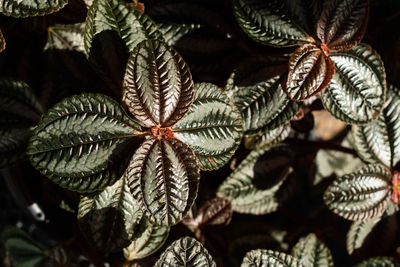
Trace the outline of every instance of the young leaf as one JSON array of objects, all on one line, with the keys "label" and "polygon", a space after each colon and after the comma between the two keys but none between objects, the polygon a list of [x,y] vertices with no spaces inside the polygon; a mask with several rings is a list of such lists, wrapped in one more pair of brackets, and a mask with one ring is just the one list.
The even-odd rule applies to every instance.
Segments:
[{"label": "young leaf", "polygon": [[328,86],[334,74],[335,65],[329,57],[319,47],[314,44],[305,44],[296,49],[292,55],[289,62],[289,72],[286,87],[285,89],[291,99],[298,101],[303,101],[318,93]]},{"label": "young leaf", "polygon": [[83,23],[76,23],[78,24],[56,25],[50,26],[48,29],[48,39],[44,50],[53,49],[68,50],[75,51],[84,52],[84,38],[83,36],[85,24]]},{"label": "young leaf", "polygon": [[331,253],[329,249],[323,242],[318,239],[315,234],[309,234],[308,236],[299,240],[297,244],[293,247],[292,251],[292,255],[300,261],[304,266],[315,267],[334,267],[333,259]]},{"label": "young leaf", "polygon": [[363,244],[367,236],[381,219],[381,217],[377,217],[370,220],[358,222],[353,222],[346,237],[346,245],[348,253],[351,254],[357,249],[361,247]]},{"label": "young leaf", "polygon": [[234,14],[238,23],[247,35],[256,41],[266,45],[279,46],[295,46],[314,41],[312,37],[307,34],[300,26],[295,23],[291,17],[287,15],[287,8],[283,2],[278,0],[265,1],[255,0],[235,0],[233,3]]},{"label": "young leaf", "polygon": [[390,185],[391,173],[385,166],[377,164],[370,164],[372,165],[367,165],[355,172],[343,176],[335,180],[327,189],[324,195],[324,202],[333,212],[349,220],[358,221],[365,221],[379,216],[383,214],[390,202],[391,189]]},{"label": "young leaf", "polygon": [[265,132],[264,134],[244,136],[244,144],[247,149],[251,149],[251,150],[267,146],[271,146],[279,143],[286,139],[289,136],[291,129],[289,122],[288,124],[282,125],[272,130]]},{"label": "young leaf", "polygon": [[369,46],[361,44],[349,51],[332,53],[330,57],[335,64],[335,74],[330,84],[320,95],[325,108],[334,116],[338,119],[350,124],[366,124],[376,119],[379,115],[385,102],[386,84],[386,79],[384,66],[378,54]]},{"label": "young leaf", "polygon": [[269,250],[260,249],[250,251],[246,254],[240,267],[303,267],[303,264],[299,260],[292,256],[281,252]]},{"label": "young leaf", "polygon": [[155,138],[149,138],[138,148],[133,156],[125,175],[129,180],[131,191],[144,213],[151,222],[157,225],[170,226],[175,224],[182,220],[192,206],[197,195],[199,180],[199,170],[194,153],[189,147],[177,139]]},{"label": "young leaf", "polygon": [[194,92],[194,87],[189,68],[178,53],[174,49],[159,41],[151,40],[141,42],[133,52],[128,61],[124,82],[124,101],[128,107],[131,113],[148,126],[169,127],[173,125],[183,117],[188,111],[193,100]]},{"label": "young leaf", "polygon": [[193,103],[188,114],[177,123],[173,128],[174,135],[179,139],[186,143],[195,153],[200,163],[200,168],[206,170],[216,169],[226,164],[233,154],[239,145],[242,135],[242,121],[240,112],[231,104],[227,95],[218,87],[212,84],[205,83],[195,84],[195,94]]},{"label": "young leaf", "polygon": [[395,166],[400,159],[400,152],[399,148],[400,136],[400,91],[393,86],[389,86],[387,94],[387,99],[382,112],[376,121],[366,125],[352,127],[352,132],[354,140],[354,146],[361,158],[366,161],[372,163],[382,163],[389,167]]},{"label": "young leaf", "polygon": [[358,44],[364,36],[368,21],[369,9],[369,0],[334,0],[328,2],[325,6],[323,11],[317,24],[317,37],[332,50],[349,50]]},{"label": "young leaf", "polygon": [[200,24],[182,24],[163,22],[165,23],[157,23],[159,30],[162,34],[165,42],[169,45],[172,46],[176,44],[182,37],[196,30],[201,28],[203,26]]},{"label": "young leaf", "polygon": [[91,195],[83,196],[79,204],[78,219],[82,232],[89,241],[91,245],[97,249],[107,253],[116,252],[127,246],[135,233],[142,218],[142,213],[132,195],[129,188],[127,178],[124,176],[112,185],[107,187],[103,191]]},{"label": "young leaf", "polygon": [[7,16],[18,17],[43,16],[47,14],[53,13],[59,10],[65,6],[68,2],[68,0],[23,0],[19,1],[13,0],[0,0],[0,13],[1,13]]},{"label": "young leaf", "polygon": [[102,189],[117,180],[117,175],[111,168],[117,161],[114,154],[121,143],[141,134],[139,124],[128,117],[115,101],[103,95],[97,94],[82,94],[67,98],[57,104],[44,115],[36,127],[30,140],[27,152],[30,156],[31,164],[54,182],[67,189],[82,192],[89,192]]},{"label": "young leaf", "polygon": [[399,267],[400,265],[400,263],[393,258],[389,257],[375,257],[377,258],[372,258],[365,260],[362,262],[354,266],[357,267]]},{"label": "young leaf", "polygon": [[0,52],[4,51],[6,47],[6,41],[3,34],[1,30],[0,31]]},{"label": "young leaf", "polygon": [[184,237],[177,240],[170,245],[163,253],[155,264],[155,267],[162,267],[185,266],[199,266],[216,267],[216,263],[214,261],[211,256],[201,243],[190,237]]},{"label": "young leaf", "polygon": [[141,12],[131,5],[120,0],[94,0],[89,9],[86,21],[84,40],[86,55],[89,57],[93,39],[97,34],[108,30],[115,31],[118,35],[123,40],[130,51],[132,51],[142,41],[153,38],[157,39],[161,38],[161,34],[153,21],[146,15]]}]

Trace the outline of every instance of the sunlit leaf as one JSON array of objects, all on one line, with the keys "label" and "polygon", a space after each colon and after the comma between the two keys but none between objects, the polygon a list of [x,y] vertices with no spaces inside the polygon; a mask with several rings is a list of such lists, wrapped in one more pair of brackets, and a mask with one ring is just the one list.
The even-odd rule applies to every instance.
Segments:
[{"label": "sunlit leaf", "polygon": [[275,129],[268,131],[263,134],[245,136],[244,139],[244,144],[247,149],[255,149],[260,148],[266,146],[271,146],[279,143],[286,139],[289,135],[291,130],[290,124],[287,124],[280,126]]},{"label": "sunlit leaf", "polygon": [[297,244],[293,247],[292,251],[292,255],[300,261],[304,266],[311,267],[333,267],[334,265],[332,256],[330,251],[328,247],[321,241],[317,238],[315,234],[310,234],[305,237],[300,239]]},{"label": "sunlit leaf", "polygon": [[69,50],[74,51],[84,52],[84,38],[83,36],[85,24],[83,23],[79,23],[77,24],[55,25],[48,28],[48,39],[44,50],[53,49]]},{"label": "sunlit leaf", "polygon": [[18,1],[14,0],[0,0],[0,12],[6,16],[19,17],[41,16],[55,12],[59,10],[65,6],[68,2],[68,0],[22,0]]},{"label": "sunlit leaf", "polygon": [[172,46],[176,44],[179,40],[179,39],[188,34],[189,34],[194,31],[201,28],[203,26],[200,24],[184,24],[172,23],[165,22],[161,23],[157,23],[159,30],[162,34],[165,42],[169,45]]},{"label": "sunlit leaf", "polygon": [[261,249],[256,250],[252,250],[246,254],[240,267],[304,267],[299,260],[292,256],[281,252],[269,250]]},{"label": "sunlit leaf", "polygon": [[377,258],[372,258],[365,260],[362,262],[354,266],[357,267],[399,267],[400,265],[400,263],[393,258],[389,257],[375,257]]}]

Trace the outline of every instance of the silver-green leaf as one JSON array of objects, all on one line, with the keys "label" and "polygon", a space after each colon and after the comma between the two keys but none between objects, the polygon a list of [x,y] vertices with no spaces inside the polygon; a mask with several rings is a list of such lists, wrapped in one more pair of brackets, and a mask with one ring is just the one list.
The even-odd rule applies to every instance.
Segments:
[{"label": "silver-green leaf", "polygon": [[393,258],[389,257],[374,257],[376,258],[372,258],[365,260],[362,262],[354,266],[355,267],[399,267],[400,265],[400,263]]},{"label": "silver-green leaf", "polygon": [[302,263],[299,260],[292,256],[281,252],[269,250],[261,249],[256,250],[252,250],[246,254],[240,267],[303,267]]},{"label": "silver-green leaf", "polygon": [[291,127],[289,123],[288,124],[282,125],[272,130],[268,131],[263,134],[258,134],[246,136],[244,138],[244,144],[247,149],[255,149],[267,146],[271,146],[279,143],[286,139],[289,135],[291,130]]},{"label": "silver-green leaf", "polygon": [[370,220],[358,222],[358,221],[352,223],[352,224],[346,237],[346,245],[348,253],[351,254],[357,249],[361,247],[363,245],[364,241],[368,235],[376,225],[381,219],[380,217],[377,217]]},{"label": "silver-green leaf", "polygon": [[50,26],[48,29],[48,37],[46,45],[44,50],[53,49],[68,50],[81,52],[85,53],[84,46],[84,38],[83,36],[85,24],[83,23],[79,23],[75,24],[70,24],[62,25],[62,24]]},{"label": "silver-green leaf", "polygon": [[23,0],[19,1],[15,0],[0,0],[0,13],[5,14],[3,15],[10,16],[19,18],[21,17],[42,16],[48,14],[54,13],[64,7],[68,2],[68,0]]},{"label": "silver-green leaf", "polygon": [[333,267],[334,265],[332,256],[330,251],[328,247],[321,241],[317,238],[315,234],[310,234],[305,237],[300,239],[297,244],[293,247],[292,251],[292,255],[300,261],[304,266],[311,267]]},{"label": "silver-green leaf", "polygon": [[176,44],[182,37],[196,30],[201,28],[203,26],[200,24],[181,24],[169,22],[164,22],[162,23],[157,23],[159,30],[162,34],[165,42],[169,45],[172,46]]}]

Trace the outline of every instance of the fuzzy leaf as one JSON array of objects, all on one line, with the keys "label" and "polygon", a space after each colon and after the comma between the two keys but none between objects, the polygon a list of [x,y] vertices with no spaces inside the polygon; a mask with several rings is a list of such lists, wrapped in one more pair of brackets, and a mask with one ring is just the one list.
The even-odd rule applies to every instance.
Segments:
[{"label": "fuzzy leaf", "polygon": [[216,263],[214,261],[211,256],[201,243],[190,237],[184,237],[177,240],[170,245],[162,254],[159,259],[155,264],[155,267],[191,267],[199,266],[210,267],[216,267]]},{"label": "fuzzy leaf", "polygon": [[368,21],[369,9],[369,0],[333,0],[326,4],[318,22],[316,27],[317,35],[322,42],[328,45],[329,48],[335,50],[349,50],[358,44],[364,36]]},{"label": "fuzzy leaf", "polygon": [[365,221],[379,216],[383,214],[390,202],[391,189],[390,185],[391,173],[386,167],[378,164],[370,164],[372,165],[367,165],[355,172],[343,176],[335,180],[327,189],[324,195],[324,202],[333,212],[349,220],[358,221]]},{"label": "fuzzy leaf", "polygon": [[264,82],[261,82],[255,85],[242,87],[236,86],[230,91],[227,92],[230,97],[241,113],[243,118],[244,132],[246,135],[261,134],[274,129],[289,122],[298,112],[301,106],[300,104],[290,100],[282,88],[280,76],[276,76]]},{"label": "fuzzy leaf", "polygon": [[4,51],[6,47],[6,41],[3,34],[1,30],[0,31],[0,52]]},{"label": "fuzzy leaf", "polygon": [[188,114],[173,127],[173,131],[176,137],[186,143],[195,153],[199,160],[201,169],[209,170],[216,169],[226,164],[233,154],[239,145],[242,135],[242,121],[240,112],[231,104],[229,99],[225,93],[215,85],[206,83],[195,84],[195,92],[194,101]]},{"label": "fuzzy leaf", "polygon": [[92,42],[94,37],[101,32],[110,30],[115,31],[118,35],[125,43],[130,52],[141,42],[148,39],[158,39],[162,37],[156,25],[149,17],[141,12],[131,5],[121,0],[94,0],[88,11],[86,22],[84,37],[85,50],[88,57],[92,46]]},{"label": "fuzzy leaf", "polygon": [[352,127],[352,132],[354,140],[354,146],[361,158],[366,161],[372,163],[382,163],[389,167],[393,167],[399,162],[400,158],[400,91],[393,86],[389,86],[387,94],[387,98],[382,112],[376,121],[366,125]]},{"label": "fuzzy leaf", "polygon": [[48,37],[46,45],[44,50],[53,49],[68,50],[75,51],[84,52],[84,38],[83,36],[85,24],[83,23],[78,23],[76,24],[58,25],[54,25],[48,28]]},{"label": "fuzzy leaf", "polygon": [[348,253],[351,254],[357,249],[361,247],[363,244],[367,236],[381,219],[380,217],[377,217],[370,220],[359,222],[353,222],[346,237],[346,245]]},{"label": "fuzzy leaf", "polygon": [[297,24],[288,14],[287,9],[283,1],[275,0],[268,1],[252,0],[235,0],[233,3],[234,14],[238,23],[248,36],[256,41],[266,45],[279,46],[295,46],[315,41]]},{"label": "fuzzy leaf", "polygon": [[399,267],[400,265],[400,263],[393,258],[389,257],[374,257],[376,258],[372,258],[365,260],[362,262],[354,266],[355,267]]},{"label": "fuzzy leaf", "polygon": [[300,239],[297,244],[293,247],[292,251],[292,255],[300,261],[304,266],[311,267],[334,267],[333,259],[331,253],[329,249],[323,242],[318,239],[315,234],[310,234],[305,237]]},{"label": "fuzzy leaf", "polygon": [[161,42],[153,40],[148,40],[139,44],[132,54],[128,61],[127,68],[124,80],[124,100],[131,113],[148,126],[170,127],[182,118],[188,111],[193,100],[194,94],[194,87],[189,68],[178,53],[172,48]]},{"label": "fuzzy leaf", "polygon": [[0,13],[1,13],[7,16],[17,17],[18,18],[22,17],[41,16],[48,14],[53,13],[59,10],[65,6],[68,2],[68,0],[23,0],[19,1],[15,0],[0,0]]},{"label": "fuzzy leaf", "polygon": [[131,191],[144,213],[151,222],[157,225],[171,226],[181,221],[193,204],[197,194],[199,179],[199,170],[194,153],[189,147],[177,139],[149,138],[137,149],[125,174],[130,181],[130,185]]},{"label": "fuzzy leaf", "polygon": [[122,143],[140,134],[139,125],[127,116],[115,101],[103,95],[97,94],[82,94],[67,98],[57,104],[44,115],[35,129],[32,137],[29,142],[28,151],[32,165],[53,181],[63,187],[81,192],[88,192],[102,189],[116,181],[119,177],[111,168],[117,161],[118,154],[114,154]]},{"label": "fuzzy leaf", "polygon": [[289,71],[286,88],[285,89],[291,99],[298,101],[303,101],[318,93],[328,86],[334,74],[335,65],[329,57],[318,47],[314,44],[305,44],[296,49],[292,55],[289,62]]},{"label": "fuzzy leaf", "polygon": [[335,74],[330,84],[321,94],[322,101],[326,109],[334,116],[338,119],[350,124],[363,124],[368,123],[376,119],[379,115],[385,102],[386,82],[385,69],[379,55],[369,46],[364,44],[360,44],[352,50],[345,52],[332,53],[330,57],[335,64]]},{"label": "fuzzy leaf", "polygon": [[291,130],[290,124],[286,124],[278,127],[263,134],[259,135],[253,135],[245,136],[244,139],[244,144],[247,149],[255,149],[267,146],[271,146],[279,143],[286,139],[289,135]]},{"label": "fuzzy leaf", "polygon": [[269,250],[261,249],[256,250],[252,250],[246,254],[240,267],[304,267],[299,260],[292,256],[281,252]]},{"label": "fuzzy leaf", "polygon": [[165,42],[169,45],[172,46],[176,44],[182,37],[196,30],[201,28],[203,26],[200,24],[182,24],[163,22],[165,23],[157,23],[159,30],[162,34]]}]

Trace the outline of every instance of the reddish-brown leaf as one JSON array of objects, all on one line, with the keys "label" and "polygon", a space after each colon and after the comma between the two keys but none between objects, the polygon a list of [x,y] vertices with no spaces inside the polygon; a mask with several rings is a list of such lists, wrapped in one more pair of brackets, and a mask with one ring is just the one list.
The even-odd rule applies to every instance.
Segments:
[{"label": "reddish-brown leaf", "polygon": [[393,203],[397,205],[398,204],[400,204],[400,172],[396,171],[394,171],[392,179],[392,193],[391,198]]}]

